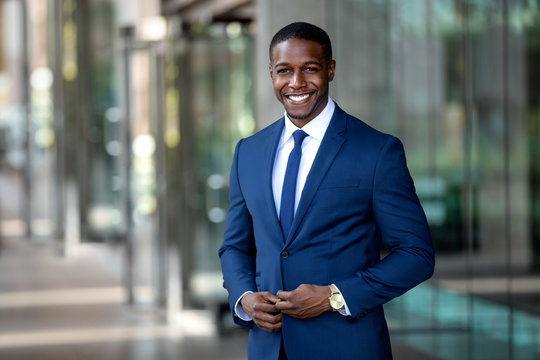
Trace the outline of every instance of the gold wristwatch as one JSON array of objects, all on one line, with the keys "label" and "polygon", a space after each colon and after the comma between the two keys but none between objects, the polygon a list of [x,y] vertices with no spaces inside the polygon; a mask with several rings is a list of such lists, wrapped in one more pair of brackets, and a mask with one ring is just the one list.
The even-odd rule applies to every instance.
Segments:
[{"label": "gold wristwatch", "polygon": [[344,301],[343,297],[336,286],[332,284],[333,285],[329,285],[329,287],[331,291],[331,296],[328,298],[333,311],[338,311],[344,308]]}]

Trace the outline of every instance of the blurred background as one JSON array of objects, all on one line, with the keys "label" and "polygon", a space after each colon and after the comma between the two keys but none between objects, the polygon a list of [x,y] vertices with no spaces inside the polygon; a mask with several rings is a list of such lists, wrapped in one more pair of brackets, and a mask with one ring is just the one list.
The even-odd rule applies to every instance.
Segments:
[{"label": "blurred background", "polygon": [[403,139],[410,169],[427,216],[437,252],[435,277],[385,306],[396,359],[540,359],[540,81],[540,0],[0,0],[0,359],[246,359],[247,333],[231,324],[216,251],[221,243],[228,205],[228,175],[235,143],[279,118],[283,110],[274,97],[268,73],[268,44],[275,31],[293,21],[308,21],[324,27],[332,38],[337,68],[330,95],[341,107],[382,131]]}]

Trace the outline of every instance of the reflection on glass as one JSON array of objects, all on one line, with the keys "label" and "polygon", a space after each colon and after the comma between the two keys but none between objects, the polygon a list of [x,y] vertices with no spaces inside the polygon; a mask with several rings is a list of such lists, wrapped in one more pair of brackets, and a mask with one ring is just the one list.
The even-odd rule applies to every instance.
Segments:
[{"label": "reflection on glass", "polygon": [[378,129],[397,135],[404,142],[409,167],[428,219],[437,253],[435,279],[387,305],[386,309],[393,336],[434,355],[449,359],[506,358],[532,359],[540,357],[540,339],[532,334],[540,332],[540,309],[537,290],[530,286],[525,293],[518,290],[523,278],[536,282],[540,259],[540,168],[538,164],[540,128],[540,7],[537,1],[389,1],[348,0],[327,6],[338,61],[334,95],[339,103]]},{"label": "reflection on glass", "polygon": [[193,122],[192,148],[194,152],[194,162],[195,188],[188,200],[194,215],[193,251],[194,257],[191,268],[190,291],[195,304],[208,302],[208,289],[212,289],[211,296],[212,301],[222,301],[226,294],[221,286],[214,286],[220,282],[221,276],[217,252],[222,240],[228,206],[228,177],[235,145],[240,138],[250,135],[254,130],[252,72],[253,50],[252,37],[243,25],[236,23],[217,24],[207,27],[194,26],[187,46],[189,50],[186,54],[187,67],[181,70],[180,76],[189,76],[189,81],[184,94],[188,99],[186,103],[189,108],[182,113],[188,115]]}]

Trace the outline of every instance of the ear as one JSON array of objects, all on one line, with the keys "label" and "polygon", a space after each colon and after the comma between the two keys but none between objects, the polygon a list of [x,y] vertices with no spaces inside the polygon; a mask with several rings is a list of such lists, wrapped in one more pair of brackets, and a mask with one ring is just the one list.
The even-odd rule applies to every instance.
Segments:
[{"label": "ear", "polygon": [[269,70],[270,78],[273,79],[273,69],[272,64],[269,64]]},{"label": "ear", "polygon": [[328,68],[328,81],[330,82],[333,80],[335,72],[335,68],[336,64],[335,60],[331,60],[329,65]]}]

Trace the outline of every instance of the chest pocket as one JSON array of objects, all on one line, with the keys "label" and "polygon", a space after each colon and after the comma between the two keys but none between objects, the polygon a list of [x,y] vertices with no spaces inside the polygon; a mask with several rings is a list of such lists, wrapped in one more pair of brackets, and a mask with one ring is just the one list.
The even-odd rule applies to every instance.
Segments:
[{"label": "chest pocket", "polygon": [[354,188],[359,187],[361,183],[360,179],[355,178],[348,176],[341,176],[338,174],[330,174],[324,178],[319,187],[319,190],[330,189],[350,188]]}]

